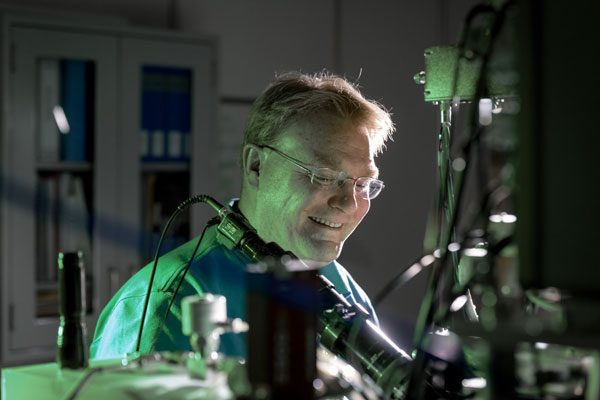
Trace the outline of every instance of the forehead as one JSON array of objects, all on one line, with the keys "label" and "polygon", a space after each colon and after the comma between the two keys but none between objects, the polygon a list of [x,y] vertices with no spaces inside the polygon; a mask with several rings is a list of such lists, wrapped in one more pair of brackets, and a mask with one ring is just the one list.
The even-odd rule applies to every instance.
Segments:
[{"label": "forehead", "polygon": [[322,118],[315,121],[293,124],[280,135],[278,142],[282,151],[288,151],[299,159],[315,166],[323,166],[346,171],[352,175],[377,176],[378,171],[374,161],[373,145],[366,128],[348,121],[337,118],[324,119]]}]

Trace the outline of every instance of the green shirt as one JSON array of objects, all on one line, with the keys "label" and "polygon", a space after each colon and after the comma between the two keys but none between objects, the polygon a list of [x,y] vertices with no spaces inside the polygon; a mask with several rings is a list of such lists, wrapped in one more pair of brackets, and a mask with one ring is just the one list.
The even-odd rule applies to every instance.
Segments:
[{"label": "green shirt", "polygon": [[[188,337],[181,332],[181,300],[187,296],[205,293],[221,294],[227,298],[227,307],[228,317],[245,319],[246,289],[246,276],[245,269],[250,259],[238,249],[232,248],[225,238],[217,231],[217,226],[213,225],[207,229],[202,243],[180,287],[163,328],[159,331],[169,303],[197,244],[198,237],[160,257],[150,297],[140,349],[142,353],[169,350],[191,350]],[[133,353],[135,349],[145,296],[152,269],[152,262],[129,279],[108,303],[99,317],[90,351],[91,358],[101,359],[121,357],[126,353]],[[334,261],[318,271],[335,285],[337,291],[341,294],[352,304],[360,303],[370,312],[373,322],[378,323],[376,315],[366,294],[340,264]],[[221,336],[220,352],[230,356],[246,357],[245,335],[228,333]]]}]

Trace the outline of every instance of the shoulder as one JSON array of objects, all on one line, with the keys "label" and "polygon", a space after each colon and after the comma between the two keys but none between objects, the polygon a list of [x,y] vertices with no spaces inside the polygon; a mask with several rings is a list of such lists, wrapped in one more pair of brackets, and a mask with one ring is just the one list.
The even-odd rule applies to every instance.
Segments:
[{"label": "shoulder", "polygon": [[[107,358],[116,357],[126,352],[133,352],[141,317],[141,308],[144,303],[155,263],[150,262],[127,281],[112,298],[103,309],[96,325],[94,339],[90,348],[90,357],[95,358]],[[160,257],[155,271],[151,294],[148,305],[148,316],[144,329],[144,336],[153,337],[162,319],[157,317],[165,313],[173,293],[192,256],[195,263],[199,262],[214,250],[215,246],[209,241],[205,247],[204,242],[199,249],[195,250],[199,238],[195,238],[181,246]],[[192,293],[201,290],[201,286],[191,274],[187,274],[179,293]]]}]

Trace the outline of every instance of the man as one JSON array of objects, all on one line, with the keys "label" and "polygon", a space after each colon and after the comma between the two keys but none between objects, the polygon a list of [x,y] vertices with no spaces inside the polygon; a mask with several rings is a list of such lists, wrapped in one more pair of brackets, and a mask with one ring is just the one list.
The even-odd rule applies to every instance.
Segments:
[{"label": "man", "polygon": [[[363,97],[356,87],[342,78],[325,73],[312,76],[298,73],[289,73],[277,77],[257,99],[248,118],[241,150],[242,188],[240,199],[230,202],[230,210],[242,213],[266,242],[274,241],[285,250],[292,252],[309,265],[321,268],[319,273],[327,277],[350,303],[360,303],[370,312],[372,321],[378,322],[368,297],[341,265],[335,261],[340,255],[345,241],[369,211],[371,201],[383,188],[374,159],[394,131],[389,113],[380,105]],[[181,333],[180,301],[185,296],[206,292],[223,295],[227,298],[228,314],[231,318],[245,316],[245,266],[251,261],[218,233],[215,226],[209,226],[196,252],[197,238],[160,258],[152,291],[140,349],[142,353],[164,350],[190,350],[189,339]],[[148,265],[128,281],[111,300],[100,316],[91,348],[92,358],[117,357],[135,350],[142,309],[152,266]],[[221,351],[228,355],[245,356],[244,335],[224,334],[221,339]]]}]

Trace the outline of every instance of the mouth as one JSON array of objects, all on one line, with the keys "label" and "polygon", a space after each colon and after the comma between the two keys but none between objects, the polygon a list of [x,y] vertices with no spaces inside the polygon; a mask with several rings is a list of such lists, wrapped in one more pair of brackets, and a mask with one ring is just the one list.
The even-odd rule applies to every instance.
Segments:
[{"label": "mouth", "polygon": [[309,216],[309,219],[316,223],[332,228],[339,228],[343,225],[340,223],[334,223],[330,221],[323,219],[317,217]]}]

